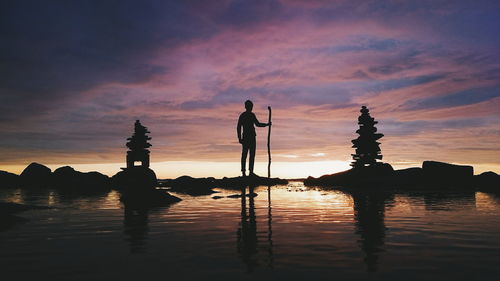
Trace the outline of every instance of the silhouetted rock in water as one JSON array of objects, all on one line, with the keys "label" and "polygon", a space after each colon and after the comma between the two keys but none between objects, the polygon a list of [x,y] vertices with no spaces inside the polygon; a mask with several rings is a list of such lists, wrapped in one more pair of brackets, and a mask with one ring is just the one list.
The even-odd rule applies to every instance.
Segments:
[{"label": "silhouetted rock in water", "polygon": [[148,189],[152,189],[158,185],[157,177],[154,171],[149,168],[138,166],[136,167],[128,168],[124,169],[113,176],[111,180],[113,188],[120,190],[141,189],[141,190]]},{"label": "silhouetted rock in water", "polygon": [[256,186],[266,186],[271,185],[288,184],[287,180],[276,178],[269,178],[254,176],[229,178],[225,177],[221,179],[209,178],[194,178],[187,176],[183,176],[175,179],[160,180],[160,186],[166,186],[171,187],[171,190],[176,192],[189,194],[190,195],[206,195],[214,193],[213,188],[238,189],[251,185]]},{"label": "silhouetted rock in water", "polygon": [[181,199],[177,197],[170,194],[164,190],[154,189],[149,189],[141,190],[138,189],[134,190],[130,190],[121,192],[120,200],[130,208],[135,209],[147,208],[154,207],[165,206],[177,202],[181,201]]},{"label": "silhouetted rock in water", "polygon": [[255,187],[260,186],[266,186],[279,185],[288,184],[288,181],[283,179],[277,178],[272,178],[253,176],[248,176],[246,177],[237,177],[229,178],[225,177],[221,179],[216,180],[216,186],[220,188],[235,189],[239,189],[250,185]]},{"label": "silhouetted rock in water", "polygon": [[424,176],[423,169],[419,167],[413,167],[415,168],[410,168],[399,170],[395,170],[394,173],[394,183],[398,185],[415,185],[422,184],[424,181]]},{"label": "silhouetted rock in water", "polygon": [[423,172],[424,177],[426,182],[432,182],[438,184],[452,184],[469,185],[472,183],[473,175],[473,167],[469,166],[457,165],[440,162],[432,161],[424,161],[422,166]]},{"label": "silhouetted rock in water", "polygon": [[85,173],[74,170],[72,167],[67,166],[61,167],[52,172],[50,168],[38,163],[32,163],[23,170],[20,176],[10,173],[0,171],[0,187],[11,186],[11,187],[32,188],[44,188],[57,189],[60,191],[66,191],[74,193],[84,193],[100,191],[109,191],[111,186],[109,177],[97,172],[89,172]]},{"label": "silhouetted rock in water", "polygon": [[181,201],[181,199],[171,195],[164,190],[158,190],[154,188],[158,185],[157,177],[153,170],[145,167],[138,166],[138,167],[127,168],[113,176],[111,180],[114,188],[118,189],[121,193],[120,200],[132,208],[140,208],[162,206]]},{"label": "silhouetted rock in water", "polygon": [[389,181],[391,181],[394,175],[394,171],[391,165],[385,163],[381,163],[376,165],[363,167],[358,167],[345,171],[329,175],[325,175],[318,178],[308,177],[304,182],[305,185],[314,186],[314,185],[325,186],[352,186],[350,185],[359,186],[368,186],[381,185]]},{"label": "silhouetted rock in water", "polygon": [[[128,208],[137,209],[168,205],[175,202],[181,201],[181,199],[171,195],[164,190],[157,190],[156,188],[159,184],[155,172],[149,168],[149,150],[147,150],[151,145],[148,141],[152,139],[146,134],[150,133],[137,119],[134,126],[134,133],[132,137],[127,139],[128,141],[126,145],[130,150],[127,153],[127,168],[122,168],[122,170],[113,176],[111,180],[113,188],[118,189],[121,194],[120,199]],[[136,161],[140,161],[142,165],[138,166],[133,165]]]},{"label": "silhouetted rock in water", "polygon": [[434,161],[424,161],[421,168],[412,168],[395,171],[393,180],[388,182],[398,187],[403,186],[418,186],[422,188],[426,187],[434,188],[438,187],[441,188],[472,187],[473,179],[473,167],[467,166],[457,165]]},{"label": "silhouetted rock in water", "polygon": [[166,180],[160,181],[160,186],[167,186],[171,187],[171,190],[176,192],[183,193],[191,195],[208,195],[214,193],[212,189],[216,187],[216,182],[215,178],[195,178],[188,176],[182,176],[175,179]]},{"label": "silhouetted rock in water", "polygon": [[249,198],[253,198],[258,196],[258,194],[253,192],[251,192],[251,193],[243,195],[241,194],[236,194],[228,195],[227,198],[240,198],[244,196]]},{"label": "silhouetted rock in water", "polygon": [[23,187],[49,187],[51,183],[51,169],[41,164],[33,162],[24,169],[20,176],[20,182]]},{"label": "silhouetted rock in water", "polygon": [[0,188],[8,187],[6,188],[15,187],[19,187],[20,185],[20,179],[18,175],[8,172],[0,170]]},{"label": "silhouetted rock in water", "polygon": [[484,173],[478,176],[473,176],[473,167],[469,166],[457,165],[433,161],[425,161],[422,168],[411,168],[393,171],[389,164],[385,164],[381,166],[355,168],[345,171],[330,175],[325,175],[318,178],[309,177],[304,182],[305,185],[314,186],[346,186],[369,187],[379,186],[386,188],[406,188],[431,189],[471,189],[476,188],[480,190],[490,190],[500,186],[499,176],[492,172]]},{"label": "silhouetted rock in water", "polygon": [[74,170],[71,166],[65,166],[57,169],[53,172],[52,177],[52,185],[53,187],[67,191],[82,193],[86,192],[105,191],[109,191],[111,186],[110,178],[107,176],[97,172],[89,172],[85,173]]},{"label": "silhouetted rock in water", "polygon": [[490,171],[491,172],[485,172],[479,175],[474,176],[474,181],[475,185],[480,189],[478,190],[484,191],[500,193],[500,175]]}]

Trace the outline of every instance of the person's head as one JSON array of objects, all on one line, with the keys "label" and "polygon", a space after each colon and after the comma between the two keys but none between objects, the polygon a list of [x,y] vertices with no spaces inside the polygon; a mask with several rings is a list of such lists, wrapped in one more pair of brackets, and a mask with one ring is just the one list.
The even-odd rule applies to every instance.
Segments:
[{"label": "person's head", "polygon": [[245,102],[245,107],[247,111],[252,111],[253,107],[253,105],[252,101],[248,100],[246,101]]}]

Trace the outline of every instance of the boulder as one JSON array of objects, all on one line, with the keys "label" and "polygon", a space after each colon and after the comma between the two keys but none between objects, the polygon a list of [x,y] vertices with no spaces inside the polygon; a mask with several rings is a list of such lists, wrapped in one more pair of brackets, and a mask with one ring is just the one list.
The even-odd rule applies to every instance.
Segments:
[{"label": "boulder", "polygon": [[425,177],[425,181],[430,184],[453,185],[469,185],[472,183],[473,175],[473,166],[458,165],[434,161],[424,161],[422,166],[423,172],[423,176]]},{"label": "boulder", "polygon": [[20,182],[22,186],[27,187],[46,187],[50,185],[51,181],[51,169],[41,164],[33,162],[24,169],[20,176]]},{"label": "boulder", "polygon": [[18,175],[8,172],[4,171],[0,171],[0,188],[5,187],[18,187],[20,182],[19,177]]},{"label": "boulder", "polygon": [[155,172],[149,168],[143,167],[137,166],[139,167],[126,168],[114,175],[111,179],[112,187],[119,190],[135,191],[136,190],[152,190],[158,185],[158,181]]},{"label": "boulder", "polygon": [[138,167],[126,168],[114,175],[111,180],[113,187],[120,191],[120,200],[127,208],[138,209],[162,206],[181,201],[181,199],[168,193],[164,190],[156,189],[158,182],[155,172],[147,167]]},{"label": "boulder", "polygon": [[500,192],[500,175],[497,174],[493,172],[489,171],[490,172],[485,172],[479,175],[474,176],[474,184],[479,190],[484,191],[491,191]]},{"label": "boulder", "polygon": [[128,208],[133,209],[138,209],[151,208],[165,206],[181,201],[181,199],[177,197],[170,194],[164,190],[152,189],[143,190],[141,191],[137,190],[121,191],[120,201]]},{"label": "boulder", "polygon": [[53,172],[52,179],[52,183],[54,187],[65,190],[70,191],[78,192],[99,191],[110,190],[110,181],[109,177],[100,173],[96,172],[89,172],[85,173],[77,171],[73,168],[69,166],[65,166],[57,169]]},{"label": "boulder", "polygon": [[412,167],[414,168],[409,168],[405,169],[397,170],[394,171],[394,183],[398,185],[399,186],[412,186],[421,184],[424,182],[423,169],[418,167]]},{"label": "boulder", "polygon": [[90,171],[92,172],[83,173],[83,180],[86,184],[87,187],[91,189],[100,189],[98,190],[105,189],[110,189],[111,187],[111,181],[109,177],[108,176],[95,171]]},{"label": "boulder", "polygon": [[172,180],[167,180],[161,181],[162,185],[170,187],[172,191],[189,194],[190,195],[208,195],[214,193],[212,188],[216,187],[214,178],[195,178],[188,176],[182,176]]},{"label": "boulder", "polygon": [[257,187],[258,186],[264,186],[283,185],[288,183],[288,181],[283,179],[277,178],[271,178],[255,176],[249,176],[245,177],[237,177],[229,178],[225,177],[216,181],[217,187],[229,189],[241,189],[242,187],[251,186]]},{"label": "boulder", "polygon": [[305,185],[314,186],[365,186],[369,187],[374,186],[392,184],[394,179],[394,171],[391,165],[386,163],[380,163],[380,164],[372,166],[351,168],[353,169],[329,175],[325,175],[318,178],[308,177],[304,182]]},{"label": "boulder", "polygon": [[213,188],[237,189],[238,190],[243,187],[252,186],[265,186],[283,184],[288,184],[287,180],[276,178],[271,178],[255,176],[241,177],[230,177],[232,178],[225,177],[221,179],[216,179],[212,177],[206,178],[194,178],[187,176],[182,176],[172,180],[160,180],[161,186],[166,186],[171,187],[171,190],[176,192],[189,194],[190,195],[208,195],[214,193]]}]

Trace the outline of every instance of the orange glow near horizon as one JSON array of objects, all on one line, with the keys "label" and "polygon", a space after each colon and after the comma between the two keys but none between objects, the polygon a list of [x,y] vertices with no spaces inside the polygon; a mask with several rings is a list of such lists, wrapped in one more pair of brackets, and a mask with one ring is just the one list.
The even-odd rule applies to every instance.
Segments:
[{"label": "orange glow near horizon", "polygon": [[[240,169],[239,162],[217,162],[195,161],[167,161],[161,162],[151,163],[151,167],[156,173],[158,178],[164,179],[169,178],[174,178],[185,175],[196,177],[212,177],[219,178],[240,176]],[[271,176],[290,179],[305,178],[309,176],[318,177],[322,175],[340,172],[350,168],[349,161],[332,160],[330,161],[281,162],[273,162],[271,169]],[[97,171],[110,176],[115,174],[120,171],[120,168],[125,166],[124,163],[103,163],[99,164],[68,164],[77,170],[82,172]],[[500,165],[492,164],[474,164],[474,174],[480,174],[487,171],[500,172]],[[27,165],[1,165],[0,169],[13,173],[20,174]],[[267,176],[267,163],[263,162],[256,162],[255,171],[259,176]],[[421,166],[404,163],[396,163],[392,165],[394,169],[402,169]],[[53,170],[66,165],[62,164],[51,164],[46,165]],[[453,163],[466,165],[466,163]]]}]

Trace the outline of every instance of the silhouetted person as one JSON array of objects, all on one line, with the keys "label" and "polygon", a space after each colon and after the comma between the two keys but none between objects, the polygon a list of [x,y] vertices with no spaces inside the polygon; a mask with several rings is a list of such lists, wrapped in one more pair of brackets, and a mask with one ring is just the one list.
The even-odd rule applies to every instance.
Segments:
[{"label": "silhouetted person", "polygon": [[[254,164],[256,148],[256,134],[254,125],[258,127],[263,127],[270,126],[272,123],[260,123],[257,119],[255,115],[252,111],[253,107],[253,103],[248,99],[245,104],[246,111],[241,114],[238,121],[237,128],[238,142],[242,144],[241,169],[243,176],[245,176],[246,170],[246,160],[248,152],[250,152],[249,167],[249,171],[250,175],[254,175]],[[243,126],[243,133],[240,131]]]}]

